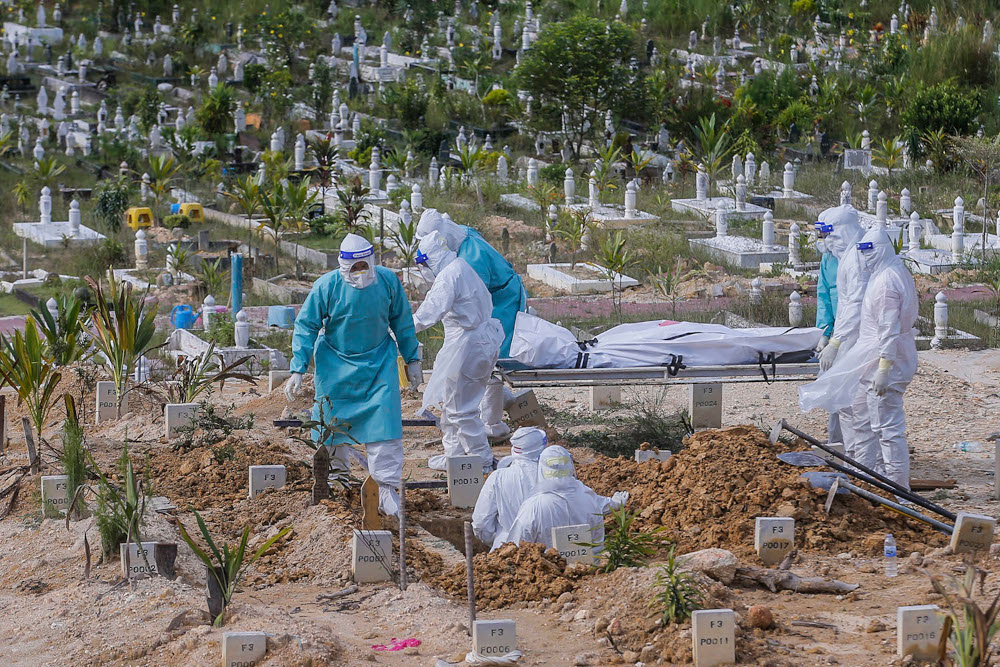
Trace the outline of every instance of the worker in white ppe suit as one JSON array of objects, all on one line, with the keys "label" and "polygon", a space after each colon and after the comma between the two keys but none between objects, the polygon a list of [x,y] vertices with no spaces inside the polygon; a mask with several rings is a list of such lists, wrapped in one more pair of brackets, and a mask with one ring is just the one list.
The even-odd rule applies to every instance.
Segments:
[{"label": "worker in white ppe suit", "polygon": [[[831,369],[838,354],[846,354],[857,341],[860,329],[862,303],[869,277],[869,273],[856,246],[865,233],[859,222],[857,210],[847,204],[825,210],[820,214],[817,229],[822,236],[827,250],[837,259],[836,285],[837,291],[837,303],[832,334],[828,343],[819,353],[821,373]],[[860,455],[858,449],[859,443],[869,441],[871,434],[870,424],[858,424],[859,434],[855,429],[852,409],[848,406],[831,414],[829,433],[831,441],[843,442],[848,456],[857,459]]]},{"label": "worker in white ppe suit", "polygon": [[[446,215],[434,209],[427,209],[422,213],[416,232],[419,239],[434,231],[438,231],[443,237],[449,248],[469,264],[485,283],[492,301],[492,316],[500,321],[504,331],[504,339],[500,349],[500,358],[508,357],[517,313],[527,310],[527,295],[520,277],[509,262],[475,230],[455,223]],[[481,407],[482,415],[490,441],[503,441],[510,435],[510,429],[502,420],[504,410],[515,398],[498,377],[490,377]]]},{"label": "worker in white ppe suit", "polygon": [[418,386],[422,379],[411,309],[400,281],[391,270],[377,265],[373,245],[358,235],[348,234],[340,245],[339,270],[326,273],[314,283],[295,321],[292,345],[291,375],[285,386],[286,397],[290,402],[302,386],[302,378],[311,361],[315,360],[313,419],[331,425],[338,421],[350,424],[346,431],[328,436],[322,443],[320,429],[313,429],[313,440],[332,448],[331,465],[344,470],[348,469],[349,443],[358,442],[366,444],[368,471],[379,485],[380,510],[389,515],[398,515],[398,492],[403,466],[402,422],[397,353],[407,362],[407,376],[411,383]]},{"label": "worker in white ppe suit", "polygon": [[538,458],[547,443],[545,431],[534,427],[520,427],[511,438],[511,455],[505,458],[506,466],[500,467],[487,477],[476,503],[472,518],[472,526],[475,534],[483,542],[492,544],[492,551],[508,541],[507,535],[524,500],[531,494],[536,480]]},{"label": "worker in white ppe suit", "polygon": [[604,515],[624,505],[628,499],[628,492],[618,491],[610,498],[599,495],[576,478],[571,454],[562,446],[550,446],[543,450],[539,458],[535,487],[531,495],[524,501],[508,533],[507,541],[516,543],[525,542],[540,543],[552,548],[552,528],[556,527],[585,524],[590,526],[592,543],[604,544]]},{"label": "worker in white ppe suit", "polygon": [[480,413],[480,406],[489,378],[497,361],[504,330],[499,321],[491,317],[492,304],[486,286],[473,269],[451,250],[439,232],[431,232],[420,240],[417,262],[426,266],[434,276],[433,284],[413,317],[416,330],[421,331],[441,321],[444,325],[444,342],[436,358],[432,375],[423,396],[423,408],[434,405],[440,406],[442,438],[445,454],[431,457],[428,463],[432,469],[445,470],[448,456],[479,455],[486,470],[492,468],[494,459]]},{"label": "worker in white ppe suit", "polygon": [[904,488],[909,488],[909,452],[905,434],[903,394],[916,372],[917,362],[914,328],[918,313],[918,299],[913,277],[898,256],[884,228],[877,226],[863,236],[857,246],[870,276],[863,303],[858,347],[872,348],[866,356],[877,361],[866,365],[852,406],[856,428],[870,421],[871,431],[866,440],[856,445],[861,456],[859,462],[876,469]]}]

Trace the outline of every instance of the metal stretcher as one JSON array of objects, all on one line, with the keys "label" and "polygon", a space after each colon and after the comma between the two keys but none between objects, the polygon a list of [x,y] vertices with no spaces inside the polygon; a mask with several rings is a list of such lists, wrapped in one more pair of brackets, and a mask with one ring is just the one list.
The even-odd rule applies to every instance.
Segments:
[{"label": "metal stretcher", "polygon": [[762,358],[758,364],[718,366],[703,366],[687,367],[678,362],[664,366],[617,368],[575,368],[531,369],[512,359],[502,359],[498,364],[498,369],[505,382],[513,388],[552,387],[574,387],[730,383],[797,381],[808,381],[816,379],[819,368],[818,361],[781,363],[769,358]]}]

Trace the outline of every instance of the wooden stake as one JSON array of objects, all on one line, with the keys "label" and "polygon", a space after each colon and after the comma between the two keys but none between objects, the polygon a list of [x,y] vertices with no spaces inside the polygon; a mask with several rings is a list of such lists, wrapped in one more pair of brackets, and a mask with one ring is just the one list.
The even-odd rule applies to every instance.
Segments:
[{"label": "wooden stake", "polygon": [[408,584],[407,579],[406,554],[405,540],[406,530],[405,497],[405,484],[401,482],[399,492],[399,565],[400,569],[399,576],[399,584],[402,591],[406,590]]},{"label": "wooden stake", "polygon": [[39,464],[35,448],[30,421],[25,415],[22,419],[22,426],[24,433],[28,456],[31,473],[39,473]]},{"label": "wooden stake", "polygon": [[466,521],[464,524],[464,535],[466,562],[469,611],[469,633],[471,634],[476,618],[476,610],[474,580],[473,549],[473,531],[471,522]]},{"label": "wooden stake", "polygon": [[995,442],[995,443],[995,460],[994,464],[995,468],[994,487],[994,499],[1000,499],[1000,441]]},{"label": "wooden stake", "polygon": [[0,455],[5,451],[6,441],[6,431],[5,408],[6,396],[1,394],[0,395]]},{"label": "wooden stake", "polygon": [[378,484],[371,476],[367,476],[361,488],[362,520],[362,530],[378,530],[382,527],[380,518],[378,514],[379,501]]}]

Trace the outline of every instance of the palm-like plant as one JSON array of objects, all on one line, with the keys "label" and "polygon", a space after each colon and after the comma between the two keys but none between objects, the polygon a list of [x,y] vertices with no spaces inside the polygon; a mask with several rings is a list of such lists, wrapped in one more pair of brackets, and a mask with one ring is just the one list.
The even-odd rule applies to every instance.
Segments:
[{"label": "palm-like plant", "polygon": [[370,189],[359,176],[349,177],[343,174],[338,181],[337,194],[341,209],[340,213],[343,224],[348,231],[357,233],[357,229],[361,223],[366,222],[370,214],[366,209],[364,200],[370,193]]},{"label": "palm-like plant", "polygon": [[44,304],[40,308],[32,310],[30,314],[46,341],[46,356],[50,357],[57,366],[66,366],[87,357],[90,344],[84,335],[83,322],[86,317],[86,312],[80,317],[84,307],[83,302],[71,294],[55,296],[57,309],[54,317]]},{"label": "palm-like plant", "polygon": [[245,356],[228,365],[224,363],[222,355],[215,352],[215,341],[211,340],[209,346],[200,355],[191,357],[178,357],[176,369],[172,376],[176,382],[169,385],[168,394],[170,401],[176,403],[191,403],[214,383],[218,382],[221,389],[226,379],[237,379],[253,383],[253,377],[246,373],[241,373],[236,370],[252,357],[252,355]]},{"label": "palm-like plant", "polygon": [[693,129],[698,142],[699,157],[700,161],[704,165],[709,178],[709,188],[721,170],[725,160],[730,154],[732,146],[732,139],[728,127],[728,123],[718,124],[714,113],[708,118],[700,117],[698,126]]},{"label": "palm-like plant", "polygon": [[0,133],[0,157],[6,156],[12,152],[16,144],[16,140],[13,131],[7,129],[7,131]]},{"label": "palm-like plant", "polygon": [[133,285],[126,281],[120,281],[115,278],[113,270],[109,269],[107,274],[108,288],[106,292],[100,283],[88,275],[85,279],[96,295],[96,307],[91,315],[95,345],[103,354],[98,360],[110,374],[115,384],[117,403],[117,416],[120,417],[122,401],[125,395],[127,379],[142,356],[158,346],[152,344],[155,328],[155,317],[159,306],[145,303],[148,290],[133,296]]},{"label": "palm-like plant", "polygon": [[62,376],[53,358],[47,354],[46,347],[33,318],[26,318],[24,333],[15,330],[13,337],[0,337],[0,372],[5,382],[14,388],[18,396],[18,403],[26,405],[38,437],[42,439],[42,429],[47,416],[58,397],[56,391]]},{"label": "palm-like plant", "polygon": [[406,223],[402,220],[398,221],[397,228],[392,234],[392,238],[396,246],[404,265],[404,269],[409,269],[413,262],[418,251],[419,241],[416,234],[418,223],[417,219],[411,219],[410,223]]},{"label": "palm-like plant", "polygon": [[484,162],[485,154],[480,146],[475,146],[470,142],[468,142],[457,150],[464,181],[466,185],[473,185],[476,192],[478,204],[483,207],[483,197],[479,180],[485,171],[485,167]]},{"label": "palm-like plant", "polygon": [[[286,228],[301,232],[305,226],[309,211],[317,199],[317,192],[311,189],[310,180],[308,177],[297,183],[290,182],[281,189],[286,203],[285,219],[283,223]],[[296,244],[295,255],[295,267],[296,277],[301,277],[301,270],[298,260],[298,244]]]},{"label": "palm-like plant", "polygon": [[613,144],[602,148],[598,148],[597,151],[599,158],[595,165],[594,171],[599,191],[599,196],[608,190],[617,188],[614,165],[621,157],[621,149]]},{"label": "palm-like plant", "polygon": [[154,221],[156,217],[156,213],[164,197],[168,194],[181,166],[176,163],[173,157],[162,155],[155,155],[150,158],[149,163],[150,188],[154,198]]},{"label": "palm-like plant", "polygon": [[621,280],[625,270],[633,262],[630,252],[626,247],[627,242],[622,231],[618,229],[613,236],[609,234],[598,242],[598,257],[604,273],[611,284],[612,304],[614,312],[620,324],[622,318],[622,291]]},{"label": "palm-like plant", "polygon": [[55,184],[57,179],[66,169],[65,165],[59,163],[55,157],[45,157],[34,162],[32,169],[32,176],[39,186],[52,188]]},{"label": "palm-like plant", "polygon": [[868,122],[876,108],[878,97],[876,90],[871,84],[866,84],[858,90],[855,97],[857,114],[859,121],[863,124]]},{"label": "palm-like plant", "polygon": [[241,179],[237,179],[231,190],[223,193],[228,197],[236,202],[242,209],[244,214],[247,218],[248,236],[248,246],[252,249],[252,217],[261,208],[261,189],[255,175],[248,175]]},{"label": "palm-like plant", "polygon": [[333,141],[329,134],[322,137],[307,140],[307,149],[316,162],[316,167],[310,167],[309,171],[316,173],[318,177],[318,182],[322,189],[323,202],[325,206],[326,190],[330,184],[336,168],[336,163],[339,158],[339,147]]},{"label": "palm-like plant", "polygon": [[269,191],[261,190],[261,208],[264,218],[257,224],[257,231],[263,236],[266,231],[274,243],[276,268],[280,266],[279,253],[279,247],[281,239],[288,230],[283,223],[288,211],[288,204],[284,194],[284,187],[280,181]]},{"label": "palm-like plant", "polygon": [[553,231],[553,235],[565,241],[571,254],[571,270],[575,268],[577,255],[590,229],[591,224],[590,213],[587,209],[577,210],[564,210],[560,212],[558,221]]},{"label": "palm-like plant", "polygon": [[882,139],[877,145],[872,157],[874,162],[886,168],[888,173],[888,177],[891,179],[893,169],[898,168],[902,160],[903,146],[899,136],[889,139]]}]

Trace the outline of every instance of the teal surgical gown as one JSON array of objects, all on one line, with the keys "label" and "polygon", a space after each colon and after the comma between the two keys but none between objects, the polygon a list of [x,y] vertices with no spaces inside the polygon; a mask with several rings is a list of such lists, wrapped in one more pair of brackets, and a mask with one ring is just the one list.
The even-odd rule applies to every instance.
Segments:
[{"label": "teal surgical gown", "polygon": [[505,335],[500,351],[500,359],[508,356],[514,329],[514,325],[517,312],[526,310],[527,295],[520,278],[508,261],[498,252],[474,229],[465,226],[467,234],[456,254],[468,263],[482,279],[491,295],[493,307],[491,315],[500,321]]},{"label": "teal surgical gown", "polygon": [[831,252],[824,252],[821,259],[819,279],[817,285],[817,304],[816,327],[823,330],[823,335],[829,338],[833,332],[838,300],[836,280],[838,264],[837,258]]},{"label": "teal surgical gown", "polygon": [[[332,417],[350,424],[349,434],[337,433],[325,441],[327,445],[349,443],[353,439],[364,444],[402,438],[402,421],[396,348],[407,363],[417,360],[418,343],[415,334],[410,305],[399,280],[391,270],[378,266],[374,283],[362,290],[348,285],[339,271],[328,272],[315,282],[295,321],[292,345],[291,372],[304,373],[315,358],[315,401],[312,418],[318,419],[321,412],[326,423],[332,423]],[[314,440],[319,438],[318,432],[314,430]],[[395,342],[389,333],[390,327],[395,337]]]}]

